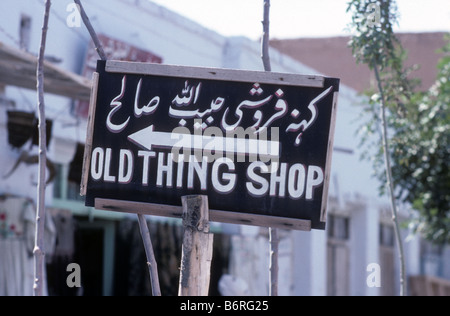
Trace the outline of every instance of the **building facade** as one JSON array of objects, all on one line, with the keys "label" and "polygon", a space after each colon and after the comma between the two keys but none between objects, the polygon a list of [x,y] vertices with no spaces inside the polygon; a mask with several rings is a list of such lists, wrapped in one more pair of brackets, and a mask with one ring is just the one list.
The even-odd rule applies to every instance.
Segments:
[{"label": "building facade", "polygon": [[[48,291],[50,295],[143,295],[148,293],[144,260],[141,269],[134,268],[144,257],[135,217],[86,208],[79,194],[80,168],[86,135],[86,98],[81,96],[89,85],[80,79],[82,75],[88,76],[96,57],[92,55],[91,40],[70,0],[53,1],[46,54],[47,62],[57,67],[55,79],[61,72],[81,97],[67,97],[67,91],[55,80],[54,94],[46,93],[46,109],[50,128],[48,171],[52,178],[47,187],[46,202],[53,224],[48,227]],[[345,81],[340,91],[329,203],[327,231],[300,232],[282,231],[280,247],[280,295],[396,295],[399,291],[399,267],[387,200],[377,195],[378,183],[371,177],[371,164],[359,160],[358,140],[355,135],[358,128],[358,104],[362,102],[355,91],[345,86]],[[258,70],[263,70],[260,54],[260,44],[241,37],[227,38],[151,2],[142,0],[117,0],[101,1],[85,0],[83,3],[95,29],[101,36],[110,58],[134,61],[145,61],[179,65]],[[11,118],[12,112],[28,113],[31,118],[31,126],[35,125],[36,93],[21,84],[34,75],[22,71],[17,62],[12,69],[2,68],[1,78],[8,78],[15,72],[23,78],[17,83],[4,79],[0,84],[0,197],[4,200],[19,196],[33,203],[36,199],[37,165],[33,160],[37,153],[37,146],[33,144],[33,130],[26,135],[22,143],[13,143],[12,137],[18,129]],[[214,224],[213,230],[221,238],[215,244],[212,294],[228,294],[268,295],[269,246],[267,228]],[[45,0],[31,1],[19,0],[8,3],[0,12],[0,40],[3,53],[19,50],[25,54],[22,61],[37,54]],[[177,275],[166,271],[178,271],[180,250],[180,221],[149,217],[153,234],[164,294],[176,295]],[[450,271],[444,263],[448,249],[439,249],[439,255],[432,256],[435,250],[425,251],[424,244],[418,236],[411,236],[404,230],[408,276],[429,274],[450,279]],[[271,57],[273,71],[303,74],[318,74],[315,70],[273,49]],[[83,288],[68,289],[66,283],[67,273],[65,269],[70,261],[81,265]],[[8,295],[8,283],[0,277],[0,294]],[[405,208],[404,219],[409,215]],[[0,244],[7,242],[5,236]]]}]

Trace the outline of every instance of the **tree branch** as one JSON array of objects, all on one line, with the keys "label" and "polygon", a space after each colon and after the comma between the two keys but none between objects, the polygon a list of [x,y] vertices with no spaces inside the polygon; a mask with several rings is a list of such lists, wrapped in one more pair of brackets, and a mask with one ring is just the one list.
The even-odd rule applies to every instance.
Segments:
[{"label": "tree branch", "polygon": [[149,269],[151,285],[152,289],[153,296],[161,296],[161,294],[157,264],[154,253],[153,247],[147,222],[144,215],[138,213],[138,219],[141,233],[147,258],[147,264]]},{"label": "tree branch", "polygon": [[[270,279],[269,296],[278,296],[278,277],[279,267],[278,263],[279,247],[279,243],[278,230],[274,228],[269,228],[270,250],[270,264],[269,271]],[[263,26],[263,33],[261,49],[262,51],[262,59],[265,71],[270,72],[272,71],[271,64],[269,52],[270,26],[270,0],[264,0],[264,17],[262,22]]]},{"label": "tree branch", "polygon": [[[152,291],[154,296],[161,296],[160,286],[158,273],[156,260],[154,254],[153,247],[148,227],[147,222],[144,215],[138,214],[138,219],[142,238],[147,258],[147,264],[149,269],[151,286],[152,286]],[[94,43],[97,52],[101,59],[106,62],[107,58],[102,45],[82,5],[80,0],[74,0],[81,15],[83,21]]]},{"label": "tree branch", "polygon": [[96,50],[101,59],[102,60],[106,61],[107,57],[105,53],[97,35],[82,5],[80,0],[74,0],[75,3],[81,15],[83,21],[94,43],[95,47]]},{"label": "tree branch", "polygon": [[393,179],[389,145],[387,124],[386,111],[386,102],[385,95],[380,76],[377,63],[374,58],[373,62],[373,66],[381,98],[381,108],[382,130],[382,139],[385,162],[387,185],[389,192],[395,232],[396,239],[399,250],[400,270],[400,285],[401,287],[400,296],[407,296],[407,287],[406,270],[404,254],[404,249],[401,234],[396,203],[396,199],[394,191],[394,184]]},{"label": "tree branch", "polygon": [[269,229],[270,239],[270,269],[269,267],[270,273],[270,291],[269,296],[278,296],[278,284],[279,266],[278,262],[279,254],[279,242],[278,229],[271,228]]},{"label": "tree branch", "polygon": [[47,150],[46,145],[47,141],[46,128],[45,99],[44,101],[44,60],[50,11],[51,5],[51,0],[46,0],[45,7],[44,21],[43,23],[40,47],[37,66],[37,91],[39,118],[39,165],[37,195],[36,228],[35,238],[34,259],[34,296],[43,296],[45,257],[44,249],[45,245],[44,237],[45,227],[45,217],[46,213],[45,204],[46,177]]},{"label": "tree branch", "polygon": [[262,58],[264,66],[265,71],[269,72],[273,69],[271,69],[271,64],[269,52],[270,26],[270,0],[264,0],[264,18],[262,22],[263,26],[262,48]]}]

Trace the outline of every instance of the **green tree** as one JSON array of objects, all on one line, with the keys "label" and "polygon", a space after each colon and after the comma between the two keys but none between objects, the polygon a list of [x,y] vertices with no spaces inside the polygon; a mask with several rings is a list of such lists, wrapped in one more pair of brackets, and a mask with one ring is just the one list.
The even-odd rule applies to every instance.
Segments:
[{"label": "green tree", "polygon": [[[365,109],[365,114],[369,113],[370,118],[363,128],[362,143],[367,148],[375,146],[379,149],[375,157],[368,155],[369,149],[364,157],[373,159],[376,175],[383,183],[392,182],[396,199],[412,206],[415,211],[411,222],[417,231],[430,240],[438,244],[450,243],[450,175],[449,168],[450,146],[450,114],[449,110],[450,96],[450,36],[446,36],[448,43],[441,51],[446,54],[438,66],[439,74],[435,84],[429,91],[418,91],[418,80],[410,79],[414,68],[404,68],[406,53],[393,32],[393,27],[398,21],[398,9],[394,0],[351,0],[347,9],[353,13],[351,28],[354,34],[350,45],[357,60],[368,65],[377,75],[378,91],[367,92],[370,102]],[[383,165],[383,147],[382,142],[373,143],[373,135],[379,133],[381,119],[377,108],[381,103],[385,109],[386,117],[385,124],[390,136],[386,139],[389,145],[387,154],[391,162],[391,180],[387,179],[387,174]],[[375,5],[379,10],[378,21],[373,21],[374,15],[371,9]],[[385,186],[380,186],[381,193],[385,193]]]},{"label": "green tree", "polygon": [[[405,296],[407,291],[406,268],[403,246],[403,241],[401,237],[396,196],[395,195],[395,184],[392,169],[392,155],[388,133],[390,113],[394,107],[401,103],[396,100],[392,100],[392,96],[408,98],[409,83],[404,74],[402,63],[404,53],[393,31],[393,25],[397,19],[397,8],[394,1],[388,0],[352,0],[349,4],[348,10],[353,12],[352,24],[355,35],[350,43],[354,54],[358,61],[367,64],[375,73],[379,93],[373,95],[369,104],[372,120],[367,126],[368,136],[362,139],[366,142],[374,132],[380,127],[382,137],[380,149],[375,161],[377,168],[380,164],[380,160],[384,161],[385,181],[390,198],[392,215],[396,240],[399,251],[400,271],[400,295]],[[380,104],[380,125],[378,118],[376,109]],[[395,90],[402,94],[390,94]]]},{"label": "green tree", "polygon": [[449,168],[450,146],[450,113],[449,109],[450,99],[450,36],[447,36],[447,44],[443,51],[446,55],[438,65],[439,73],[437,81],[429,91],[415,93],[409,103],[405,105],[408,115],[404,118],[396,118],[392,123],[394,134],[392,139],[393,159],[395,163],[393,175],[399,190],[399,196],[406,202],[410,203],[418,213],[414,218],[412,222],[417,231],[422,233],[426,238],[438,244],[450,243],[450,173]]}]

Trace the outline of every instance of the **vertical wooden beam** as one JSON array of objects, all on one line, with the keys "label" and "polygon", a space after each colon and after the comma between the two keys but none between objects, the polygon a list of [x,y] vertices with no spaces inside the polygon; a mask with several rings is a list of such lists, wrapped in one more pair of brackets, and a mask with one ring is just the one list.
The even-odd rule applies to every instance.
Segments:
[{"label": "vertical wooden beam", "polygon": [[269,273],[270,283],[269,292],[269,296],[278,296],[279,276],[279,245],[280,241],[278,233],[278,229],[274,228],[269,228],[270,244],[270,258]]},{"label": "vertical wooden beam", "polygon": [[270,56],[269,52],[270,48],[270,9],[271,5],[270,0],[264,0],[264,17],[262,22],[263,26],[262,47],[261,46],[262,53],[262,57],[264,68],[266,72],[272,72]]},{"label": "vertical wooden beam", "polygon": [[46,126],[45,99],[44,83],[45,83],[44,65],[45,53],[51,5],[51,0],[46,0],[45,5],[44,21],[42,29],[40,47],[38,58],[36,77],[37,77],[37,91],[39,122],[39,163],[38,176],[37,199],[36,224],[34,256],[34,284],[33,288],[35,296],[43,296],[44,292],[45,251],[45,240],[44,236],[45,230],[46,204],[45,206],[46,186],[47,143]]},{"label": "vertical wooden beam", "polygon": [[[278,262],[279,254],[279,238],[277,228],[269,228],[270,244],[270,255],[269,278],[270,279],[269,294],[271,296],[278,296],[278,282],[279,266]],[[261,54],[264,68],[267,73],[272,71],[269,51],[270,49],[270,9],[271,5],[270,0],[264,0],[264,15],[262,23],[263,25],[262,50]]]},{"label": "vertical wooden beam", "polygon": [[138,213],[138,218],[141,234],[143,241],[147,259],[147,263],[149,270],[152,292],[153,296],[161,296],[161,293],[159,279],[157,264],[154,253],[153,247],[147,222],[144,215]]},{"label": "vertical wooden beam", "polygon": [[95,47],[96,50],[102,61],[103,60],[107,60],[107,57],[102,46],[98,37],[92,25],[88,16],[87,15],[81,2],[81,0],[74,0],[75,4],[76,4],[81,16],[84,23],[94,43]]},{"label": "vertical wooden beam", "polygon": [[179,289],[179,296],[208,296],[209,292],[211,263],[213,251],[213,234],[210,234],[208,197],[195,195],[182,197],[184,234]]}]

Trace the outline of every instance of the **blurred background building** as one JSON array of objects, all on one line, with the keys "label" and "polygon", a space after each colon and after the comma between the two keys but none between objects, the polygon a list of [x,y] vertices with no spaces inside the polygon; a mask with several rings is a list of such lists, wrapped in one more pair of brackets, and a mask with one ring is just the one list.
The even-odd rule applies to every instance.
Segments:
[{"label": "blurred background building", "polygon": [[[280,295],[395,295],[399,293],[399,266],[388,200],[378,195],[379,184],[372,176],[372,166],[367,161],[361,161],[356,134],[360,112],[358,108],[365,99],[358,95],[371,83],[370,74],[356,65],[346,44],[348,38],[273,40],[271,54],[273,71],[303,74],[321,74],[342,78],[334,150],[327,231],[300,232],[282,231],[280,250]],[[86,207],[79,194],[91,76],[97,59],[89,36],[78,17],[70,0],[53,1],[46,54],[46,104],[49,138],[49,182],[46,201],[49,212],[47,223],[47,290],[49,295],[149,295],[151,291],[148,281],[146,261],[136,216],[94,210]],[[40,38],[44,1],[20,1],[2,3],[0,13],[0,295],[26,295],[30,293],[30,242],[36,193],[37,172],[35,67]],[[139,0],[85,1],[84,5],[110,59],[182,65],[257,70],[263,70],[260,54],[260,44],[243,37],[225,37],[149,1]],[[211,295],[229,294],[268,295],[269,250],[268,230],[264,228],[219,224],[213,224],[215,239]],[[413,277],[409,290],[411,294],[449,294],[450,266],[450,248],[434,246],[411,234],[405,226],[404,233],[408,277]],[[177,295],[182,236],[182,227],[179,220],[148,217],[158,263],[163,295]],[[435,52],[443,43],[443,34],[405,34],[400,37],[410,51],[411,63],[422,64],[423,88],[428,88],[435,77],[435,66],[439,57]],[[82,288],[72,289],[66,286],[67,265],[72,262],[79,263],[82,274]],[[380,266],[381,287],[370,287],[367,281],[371,276],[373,264]],[[402,219],[407,220],[410,214],[408,208],[402,208]],[[430,285],[430,292],[422,292],[426,285]]]}]

